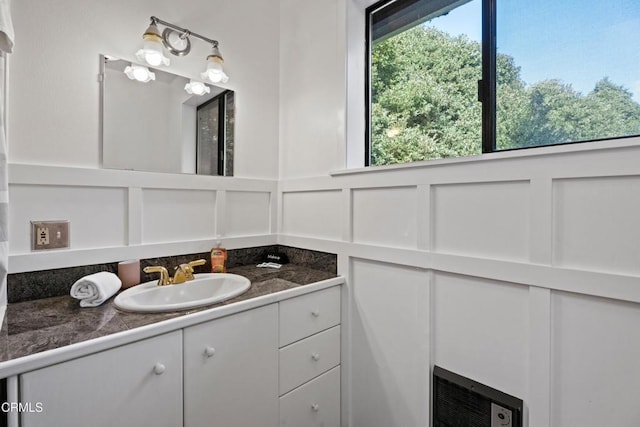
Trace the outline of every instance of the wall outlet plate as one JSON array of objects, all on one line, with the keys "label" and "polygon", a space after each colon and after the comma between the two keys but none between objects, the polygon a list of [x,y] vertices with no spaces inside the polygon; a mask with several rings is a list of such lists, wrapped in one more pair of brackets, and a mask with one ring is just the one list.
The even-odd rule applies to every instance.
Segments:
[{"label": "wall outlet plate", "polygon": [[33,251],[54,249],[69,248],[69,232],[70,222],[66,220],[59,221],[31,221],[31,248]]}]

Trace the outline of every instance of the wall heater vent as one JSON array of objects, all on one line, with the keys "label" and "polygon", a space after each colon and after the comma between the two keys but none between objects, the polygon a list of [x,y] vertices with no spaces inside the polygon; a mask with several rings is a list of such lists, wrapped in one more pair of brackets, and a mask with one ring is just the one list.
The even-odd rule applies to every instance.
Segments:
[{"label": "wall heater vent", "polygon": [[439,367],[435,365],[433,375],[433,427],[522,427],[522,415],[523,401],[505,393]]}]

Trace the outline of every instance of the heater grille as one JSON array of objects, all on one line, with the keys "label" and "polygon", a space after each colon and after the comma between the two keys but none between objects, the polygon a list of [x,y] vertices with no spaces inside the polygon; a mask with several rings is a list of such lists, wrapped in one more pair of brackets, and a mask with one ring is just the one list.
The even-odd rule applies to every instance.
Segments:
[{"label": "heater grille", "polygon": [[436,366],[433,375],[433,427],[522,427],[522,400],[472,380]]}]

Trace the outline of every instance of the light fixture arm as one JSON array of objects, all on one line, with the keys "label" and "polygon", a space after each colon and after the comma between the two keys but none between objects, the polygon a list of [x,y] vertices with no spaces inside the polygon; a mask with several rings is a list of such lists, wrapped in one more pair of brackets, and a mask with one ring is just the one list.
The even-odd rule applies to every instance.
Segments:
[{"label": "light fixture arm", "polygon": [[156,25],[159,24],[168,27],[181,33],[185,37],[191,36],[195,37],[212,45],[212,47],[218,47],[219,41],[211,39],[194,32],[188,29],[183,28],[168,22],[160,19],[152,15],[150,18],[152,24]]}]

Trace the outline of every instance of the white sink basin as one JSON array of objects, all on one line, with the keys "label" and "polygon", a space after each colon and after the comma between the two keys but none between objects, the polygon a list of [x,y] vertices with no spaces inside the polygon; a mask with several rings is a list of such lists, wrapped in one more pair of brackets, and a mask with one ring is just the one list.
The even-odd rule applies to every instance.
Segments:
[{"label": "white sink basin", "polygon": [[158,286],[156,281],[148,282],[138,285],[126,290],[117,296],[114,301],[116,307],[125,311],[144,312],[164,312],[190,309],[220,302],[237,296],[247,291],[252,283],[247,278],[238,275],[225,273],[205,273],[196,275],[194,280],[179,284],[163,286]]}]

